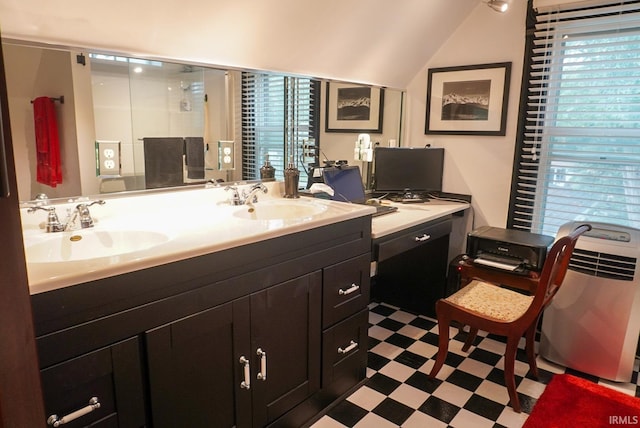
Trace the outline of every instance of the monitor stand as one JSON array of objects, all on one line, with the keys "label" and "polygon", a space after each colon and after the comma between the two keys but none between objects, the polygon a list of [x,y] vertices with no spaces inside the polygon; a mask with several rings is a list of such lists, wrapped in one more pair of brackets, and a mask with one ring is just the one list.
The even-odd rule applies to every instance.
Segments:
[{"label": "monitor stand", "polygon": [[414,192],[409,189],[404,189],[403,193],[397,194],[390,198],[393,202],[410,203],[417,203],[426,202],[429,198],[424,196],[422,193],[418,193]]}]

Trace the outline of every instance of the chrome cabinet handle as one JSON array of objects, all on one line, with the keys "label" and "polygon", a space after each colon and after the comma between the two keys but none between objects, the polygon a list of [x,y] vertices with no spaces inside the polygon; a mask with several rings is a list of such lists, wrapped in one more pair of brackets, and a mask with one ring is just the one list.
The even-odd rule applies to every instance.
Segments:
[{"label": "chrome cabinet handle", "polygon": [[89,405],[82,408],[60,418],[55,414],[48,416],[47,423],[49,426],[58,427],[64,424],[70,423],[74,420],[92,412],[100,407],[100,403],[97,397],[92,397],[89,401]]},{"label": "chrome cabinet handle", "polygon": [[351,351],[357,347],[358,345],[358,343],[352,340],[351,339],[349,346],[343,349],[344,348],[339,347],[337,351],[339,355],[340,354],[345,354]]},{"label": "chrome cabinet handle", "polygon": [[247,359],[243,356],[241,356],[239,360],[240,364],[244,365],[243,369],[244,373],[244,380],[240,383],[241,388],[246,389],[250,389],[250,363],[248,359]]},{"label": "chrome cabinet handle", "polygon": [[417,236],[413,239],[417,242],[423,242],[428,240],[432,237],[429,235],[427,235],[426,233],[420,236]]},{"label": "chrome cabinet handle", "polygon": [[347,289],[340,289],[338,290],[338,294],[342,296],[343,295],[347,295],[352,293],[358,290],[360,287],[354,283],[352,283],[352,285]]},{"label": "chrome cabinet handle", "polygon": [[259,373],[257,375],[257,379],[260,380],[266,381],[267,377],[267,356],[265,351],[264,351],[260,348],[258,348],[256,353],[260,358],[261,369]]}]

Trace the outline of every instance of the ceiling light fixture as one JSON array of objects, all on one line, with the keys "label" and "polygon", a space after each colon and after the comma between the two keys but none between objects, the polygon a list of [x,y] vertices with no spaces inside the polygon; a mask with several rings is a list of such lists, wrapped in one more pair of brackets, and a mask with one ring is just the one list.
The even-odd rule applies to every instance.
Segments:
[{"label": "ceiling light fixture", "polygon": [[495,11],[502,13],[506,12],[509,6],[507,2],[508,1],[496,0],[487,0],[487,5]]}]

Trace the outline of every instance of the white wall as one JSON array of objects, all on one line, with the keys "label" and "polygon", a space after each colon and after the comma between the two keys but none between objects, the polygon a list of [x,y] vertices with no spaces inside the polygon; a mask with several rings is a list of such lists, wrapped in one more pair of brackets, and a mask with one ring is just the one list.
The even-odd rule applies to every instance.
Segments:
[{"label": "white wall", "polygon": [[[445,161],[443,190],[447,192],[471,194],[475,217],[474,227],[486,225],[497,227],[506,227],[515,143],[525,39],[526,0],[511,1],[510,10],[504,14],[496,13],[481,2],[461,26],[454,32],[407,87],[407,110],[405,126],[409,146],[421,147],[427,144],[445,148]],[[508,105],[506,136],[461,136],[424,134],[426,106],[427,73],[429,68],[491,63],[512,62],[510,89]]]},{"label": "white wall", "polygon": [[[74,91],[68,52],[45,51],[36,48],[20,49],[4,45],[6,82],[16,82],[7,85],[10,118],[18,185],[19,200],[28,200],[40,193],[45,193],[51,198],[67,195],[81,195],[81,184],[76,143],[78,137],[76,131]],[[36,182],[36,147],[32,100],[40,96],[58,97],[65,95],[65,104],[55,103],[57,115],[63,182],[54,188]]]},{"label": "white wall", "polygon": [[75,106],[75,110],[74,114],[75,120],[77,143],[78,168],[80,176],[81,195],[98,195],[100,187],[100,180],[96,175],[95,128],[91,76],[91,69],[88,63],[85,66],[77,61],[77,55],[81,53],[72,51],[70,57],[73,85],[73,102]]},{"label": "white wall", "polygon": [[116,0],[106,1],[66,0],[62,3],[49,0],[0,0],[0,25],[4,37],[46,42],[56,44],[128,52],[134,56],[167,58],[217,65],[227,68],[236,67],[299,74],[403,89],[416,71],[481,0],[271,0],[267,1],[241,0]]}]

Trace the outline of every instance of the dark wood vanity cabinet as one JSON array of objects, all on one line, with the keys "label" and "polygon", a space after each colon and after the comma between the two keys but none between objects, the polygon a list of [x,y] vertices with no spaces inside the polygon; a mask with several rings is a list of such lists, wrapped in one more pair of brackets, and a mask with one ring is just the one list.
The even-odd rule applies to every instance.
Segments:
[{"label": "dark wood vanity cabinet", "polygon": [[265,426],[310,397],[320,389],[320,313],[321,273],[317,272],[269,288],[265,290],[151,330],[145,334],[149,374],[151,413],[154,427],[260,427]]},{"label": "dark wood vanity cabinet", "polygon": [[369,299],[370,217],[362,217],[247,245],[32,296],[37,342],[47,410],[42,426],[47,426],[45,419],[52,413],[61,416],[89,405],[88,400],[97,395],[101,407],[64,426],[129,427],[298,427],[306,423],[342,394],[365,378],[366,362],[367,303]]}]

